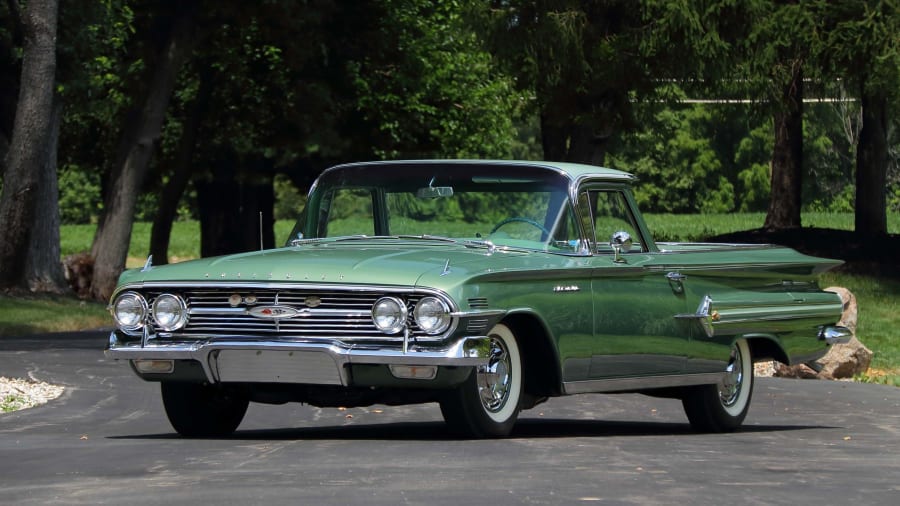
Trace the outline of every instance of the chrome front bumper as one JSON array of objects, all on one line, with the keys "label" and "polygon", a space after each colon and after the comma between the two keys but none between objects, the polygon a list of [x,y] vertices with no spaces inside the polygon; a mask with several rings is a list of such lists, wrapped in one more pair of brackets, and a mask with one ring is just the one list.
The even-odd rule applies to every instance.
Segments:
[{"label": "chrome front bumper", "polygon": [[372,364],[418,366],[473,366],[486,365],[490,357],[490,338],[486,336],[466,336],[445,348],[430,348],[411,347],[405,351],[370,345],[350,345],[335,341],[327,342],[296,339],[289,340],[221,339],[214,338],[193,342],[158,343],[150,340],[145,346],[138,342],[124,342],[112,331],[105,354],[107,358],[120,360],[195,360],[201,365],[208,381],[212,383],[234,382],[304,383],[348,386],[350,382],[349,364]]}]

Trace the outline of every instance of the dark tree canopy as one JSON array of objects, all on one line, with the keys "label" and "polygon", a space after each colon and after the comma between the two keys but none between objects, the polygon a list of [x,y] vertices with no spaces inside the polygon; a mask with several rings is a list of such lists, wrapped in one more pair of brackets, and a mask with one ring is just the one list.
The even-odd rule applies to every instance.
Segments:
[{"label": "dark tree canopy", "polygon": [[[886,207],[900,207],[896,115],[900,74],[897,1],[649,0],[463,0],[452,2],[327,0],[246,2],[114,0],[68,2],[55,23],[55,77],[26,87],[29,44],[36,40],[18,11],[55,5],[54,1],[0,2],[0,168],[10,244],[0,274],[10,276],[27,243],[22,224],[38,219],[48,225],[42,240],[56,243],[52,206],[37,206],[50,214],[37,218],[31,201],[15,199],[40,181],[59,178],[61,220],[98,223],[93,252],[98,265],[94,295],[106,297],[124,266],[133,220],[154,221],[150,248],[158,263],[165,262],[172,222],[182,216],[200,220],[203,254],[235,252],[274,244],[275,203],[288,180],[302,193],[320,171],[337,162],[384,158],[505,158],[521,156],[616,166],[640,175],[637,197],[646,209],[664,212],[768,211],[767,228],[800,227],[802,210],[856,210],[856,231],[871,237],[886,233]],[[19,91],[41,94],[40,137],[53,140],[51,96],[61,104],[58,143],[14,140],[16,109],[28,104]],[[43,146],[44,165],[18,163],[27,146]],[[810,97],[839,97],[843,92],[849,101],[837,104],[810,104]]]}]

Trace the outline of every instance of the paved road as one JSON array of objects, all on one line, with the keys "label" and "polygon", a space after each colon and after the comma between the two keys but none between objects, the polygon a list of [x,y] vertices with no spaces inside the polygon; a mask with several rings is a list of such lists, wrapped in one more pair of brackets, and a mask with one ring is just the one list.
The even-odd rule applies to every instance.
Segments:
[{"label": "paved road", "polygon": [[295,405],[275,406],[254,405],[234,438],[217,440],[185,440],[174,436],[164,414],[156,385],[139,381],[126,367],[103,358],[104,334],[91,333],[30,338],[0,338],[0,375],[38,379],[66,386],[66,394],[49,405],[0,416],[0,504],[359,504],[564,504],[568,503],[649,504],[900,504],[900,388],[848,383],[765,379],[758,382],[744,430],[728,435],[696,435],[689,430],[679,402],[634,395],[588,395],[553,400],[525,413],[511,439],[488,441],[452,440],[447,436],[436,405],[336,410]]}]

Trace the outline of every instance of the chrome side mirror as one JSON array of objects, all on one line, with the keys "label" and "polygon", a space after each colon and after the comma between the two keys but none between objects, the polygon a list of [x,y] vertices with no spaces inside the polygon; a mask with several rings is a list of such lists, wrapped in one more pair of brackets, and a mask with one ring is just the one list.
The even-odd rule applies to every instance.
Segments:
[{"label": "chrome side mirror", "polygon": [[610,237],[610,245],[614,252],[614,263],[624,263],[627,261],[622,257],[622,253],[626,253],[630,251],[633,243],[631,235],[624,231],[617,231]]}]

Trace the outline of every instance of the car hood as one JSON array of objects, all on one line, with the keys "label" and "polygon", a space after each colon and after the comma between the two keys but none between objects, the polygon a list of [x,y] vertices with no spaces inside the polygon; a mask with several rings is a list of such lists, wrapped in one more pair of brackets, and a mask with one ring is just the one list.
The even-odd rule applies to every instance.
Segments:
[{"label": "car hood", "polygon": [[492,251],[483,247],[469,247],[459,244],[424,242],[348,242],[327,242],[201,259],[174,264],[126,271],[120,279],[120,284],[148,282],[255,282],[293,282],[412,286],[419,285],[422,277],[427,275],[431,287],[438,278],[449,284],[471,276],[503,268],[516,258],[529,257],[532,253],[517,251]]}]

